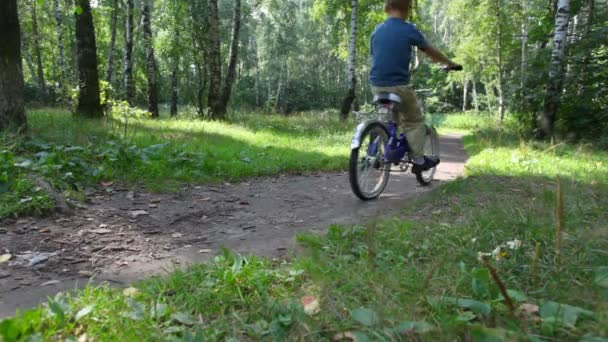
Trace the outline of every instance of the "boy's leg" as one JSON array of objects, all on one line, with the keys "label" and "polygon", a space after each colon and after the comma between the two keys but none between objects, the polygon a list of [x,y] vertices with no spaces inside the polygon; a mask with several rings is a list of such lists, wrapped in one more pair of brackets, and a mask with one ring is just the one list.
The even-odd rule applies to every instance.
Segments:
[{"label": "boy's leg", "polygon": [[372,87],[373,94],[377,94],[383,92],[387,92],[394,93],[400,96],[402,101],[394,118],[400,128],[406,134],[408,142],[412,150],[414,159],[424,163],[424,147],[426,140],[426,128],[424,122],[424,117],[416,97],[415,91],[410,86],[396,86],[394,87]]}]

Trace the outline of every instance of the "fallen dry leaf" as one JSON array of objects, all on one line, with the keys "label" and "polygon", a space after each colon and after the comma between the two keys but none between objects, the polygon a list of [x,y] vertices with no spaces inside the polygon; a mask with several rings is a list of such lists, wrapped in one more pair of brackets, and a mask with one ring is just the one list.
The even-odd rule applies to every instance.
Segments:
[{"label": "fallen dry leaf", "polygon": [[127,297],[134,297],[139,294],[139,290],[138,289],[133,287],[130,287],[123,290],[123,295]]},{"label": "fallen dry leaf", "polygon": [[312,316],[320,312],[321,311],[320,306],[319,299],[314,296],[310,295],[306,295],[308,296],[305,296],[300,299],[300,303],[302,304],[305,314]]},{"label": "fallen dry leaf", "polygon": [[96,234],[102,235],[111,233],[112,231],[108,229],[91,229],[93,230],[89,230],[89,232]]},{"label": "fallen dry leaf", "polygon": [[344,333],[339,333],[333,336],[332,341],[336,342],[341,341],[348,340],[353,341],[357,341],[357,339],[355,335],[351,332],[342,332]]},{"label": "fallen dry leaf", "polygon": [[132,211],[131,212],[131,216],[135,218],[139,217],[140,216],[145,216],[150,214],[145,210],[134,210]]},{"label": "fallen dry leaf", "polygon": [[45,282],[40,285],[42,286],[46,286],[53,285],[61,283],[61,281],[57,280],[51,280],[46,282]]},{"label": "fallen dry leaf", "polygon": [[523,313],[530,315],[538,315],[539,313],[539,306],[534,304],[525,303],[520,305],[519,310]]},{"label": "fallen dry leaf", "polygon": [[104,187],[109,187],[113,185],[115,183],[112,181],[108,181],[110,182],[101,182],[101,185]]},{"label": "fallen dry leaf", "polygon": [[199,253],[205,254],[210,253],[213,251],[210,249],[202,249],[198,251],[200,252]]},{"label": "fallen dry leaf", "polygon": [[4,255],[0,255],[0,263],[4,263],[9,261],[12,257],[12,255],[10,254],[2,254]]}]

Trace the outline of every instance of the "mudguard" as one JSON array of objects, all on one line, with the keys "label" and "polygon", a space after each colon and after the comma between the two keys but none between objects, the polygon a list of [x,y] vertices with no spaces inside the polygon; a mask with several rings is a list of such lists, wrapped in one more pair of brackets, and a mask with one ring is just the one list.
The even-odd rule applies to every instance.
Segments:
[{"label": "mudguard", "polygon": [[384,122],[380,120],[368,120],[363,122],[362,122],[356,127],[351,144],[351,150],[357,149],[360,147],[361,143],[361,135],[367,127],[373,124],[379,124],[385,127],[386,130],[386,126]]}]

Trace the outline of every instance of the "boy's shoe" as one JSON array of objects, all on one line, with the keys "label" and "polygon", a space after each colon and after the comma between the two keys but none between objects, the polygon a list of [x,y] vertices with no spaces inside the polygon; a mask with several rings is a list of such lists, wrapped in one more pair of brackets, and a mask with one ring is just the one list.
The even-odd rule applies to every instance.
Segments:
[{"label": "boy's shoe", "polygon": [[424,159],[424,163],[422,164],[414,164],[412,168],[412,173],[417,174],[427,171],[435,167],[440,164],[440,160],[430,157],[425,156]]}]

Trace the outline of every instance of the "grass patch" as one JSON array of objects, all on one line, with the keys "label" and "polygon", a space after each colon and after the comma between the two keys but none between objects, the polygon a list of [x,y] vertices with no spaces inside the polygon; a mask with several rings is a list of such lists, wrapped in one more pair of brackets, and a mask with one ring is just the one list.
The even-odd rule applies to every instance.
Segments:
[{"label": "grass patch", "polygon": [[[235,255],[225,251],[208,265],[198,265],[134,285],[136,289],[123,290],[91,287],[73,296],[61,295],[51,300],[47,306],[23,313],[0,323],[0,332],[7,339],[24,339],[28,336],[80,337],[84,334],[99,340],[327,340],[339,336],[355,336],[359,341],[372,340],[589,340],[608,335],[608,275],[607,230],[608,182],[600,174],[588,175],[606,155],[574,147],[523,143],[507,135],[488,131],[466,140],[472,158],[467,169],[469,177],[448,183],[405,207],[401,217],[380,219],[368,224],[349,227],[332,226],[326,235],[305,234],[299,237],[299,243],[305,247],[303,253],[293,260],[278,263]],[[556,174],[561,176],[564,202],[562,246],[556,249]],[[479,253],[489,253],[491,265],[516,309],[512,312],[489,269],[478,261]],[[299,301],[306,295],[319,299],[319,312],[308,316]],[[532,170],[524,163],[531,155],[538,160]],[[504,160],[506,156],[521,155],[524,148],[526,158]],[[573,165],[575,159],[580,167],[554,165]],[[518,309],[526,303],[527,312]]]},{"label": "grass patch", "polygon": [[[348,163],[350,141],[356,122],[344,121],[334,112],[303,113],[286,116],[249,113],[233,113],[227,122],[201,121],[188,112],[178,119],[169,118],[165,112],[159,120],[139,118],[135,115],[116,116],[112,119],[96,120],[81,120],[62,109],[41,109],[28,112],[30,131],[29,139],[0,148],[6,156],[1,165],[10,165],[15,179],[8,190],[8,181],[0,177],[0,184],[6,184],[5,192],[0,191],[0,219],[12,216],[45,214],[53,209],[52,200],[32,184],[32,178],[45,180],[66,197],[81,199],[87,188],[104,181],[119,181],[131,186],[142,185],[154,191],[171,191],[179,188],[179,183],[199,183],[241,180],[247,178],[293,172],[344,170]],[[476,126],[482,116],[433,116],[433,121],[445,130]]]}]

